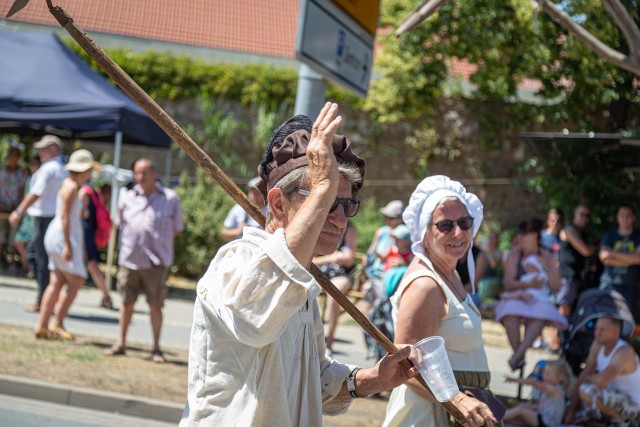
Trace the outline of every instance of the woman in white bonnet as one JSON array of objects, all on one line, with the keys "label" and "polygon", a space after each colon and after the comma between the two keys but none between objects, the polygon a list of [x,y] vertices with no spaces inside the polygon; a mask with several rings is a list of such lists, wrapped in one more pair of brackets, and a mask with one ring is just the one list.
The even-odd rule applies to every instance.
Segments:
[{"label": "woman in white bonnet", "polygon": [[[426,337],[438,335],[444,338],[447,351],[458,385],[486,388],[490,381],[490,372],[482,340],[480,313],[465,289],[456,271],[457,261],[468,255],[470,246],[483,218],[483,205],[474,194],[468,193],[460,183],[442,175],[427,177],[417,186],[403,215],[404,221],[411,233],[412,251],[415,256],[392,299],[396,343],[413,344]],[[413,379],[392,391],[388,405],[384,426],[439,426],[455,425],[443,407]],[[486,404],[461,392],[450,400],[466,415],[466,426],[493,426],[497,423],[494,415]],[[469,264],[469,277],[474,278],[474,264],[471,260]]]}]

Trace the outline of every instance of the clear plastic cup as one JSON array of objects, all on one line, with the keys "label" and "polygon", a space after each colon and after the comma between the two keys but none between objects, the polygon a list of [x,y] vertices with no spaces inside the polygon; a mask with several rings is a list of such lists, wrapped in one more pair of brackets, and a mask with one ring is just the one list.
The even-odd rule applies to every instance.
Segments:
[{"label": "clear plastic cup", "polygon": [[456,381],[446,352],[444,339],[439,336],[434,336],[423,339],[414,345],[410,359],[419,370],[422,376],[428,385],[431,391],[439,402],[444,402],[448,401],[459,392],[458,386]]}]

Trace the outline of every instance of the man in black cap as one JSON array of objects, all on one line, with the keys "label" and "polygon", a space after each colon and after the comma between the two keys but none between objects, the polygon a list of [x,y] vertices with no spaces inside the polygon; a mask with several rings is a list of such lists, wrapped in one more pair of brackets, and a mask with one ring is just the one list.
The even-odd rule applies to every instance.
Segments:
[{"label": "man in black cap", "polygon": [[265,230],[245,228],[243,236],[221,248],[198,285],[190,347],[188,399],[181,425],[276,425],[281,426],[322,425],[322,414],[336,415],[347,410],[352,398],[365,396],[395,387],[415,374],[415,369],[406,370],[398,363],[409,355],[409,347],[384,357],[374,368],[362,369],[342,364],[325,356],[323,327],[316,300],[321,288],[307,271],[313,256],[334,252],[346,227],[348,217],[355,215],[360,202],[356,199],[364,174],[364,161],[352,152],[348,138],[333,134],[341,123],[336,104],[326,103],[314,125],[305,116],[296,116],[275,130],[259,169],[261,180],[259,187],[269,207]]}]

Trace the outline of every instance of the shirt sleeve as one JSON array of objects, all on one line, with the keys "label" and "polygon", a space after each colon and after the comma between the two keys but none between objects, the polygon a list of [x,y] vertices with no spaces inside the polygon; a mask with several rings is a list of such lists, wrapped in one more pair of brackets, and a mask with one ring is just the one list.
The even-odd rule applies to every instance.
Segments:
[{"label": "shirt sleeve", "polygon": [[207,288],[204,303],[212,307],[238,341],[246,345],[259,348],[274,342],[282,333],[293,315],[297,313],[309,297],[315,298],[321,290],[310,273],[296,260],[287,247],[284,235],[284,229],[279,229],[273,235],[256,230],[267,237],[257,238],[255,234],[228,244],[221,249],[198,286]]},{"label": "shirt sleeve", "polygon": [[43,194],[46,187],[46,184],[48,180],[50,175],[45,167],[41,167],[41,169],[37,171],[33,176],[31,181],[31,185],[29,193],[35,195],[39,197]]},{"label": "shirt sleeve", "polygon": [[174,233],[181,233],[184,229],[184,221],[183,212],[181,206],[181,202],[179,197],[176,193],[174,196],[174,207],[175,211],[174,220]]},{"label": "shirt sleeve", "polygon": [[608,231],[603,238],[601,246],[607,247],[613,249],[613,248],[615,244],[616,238],[615,239],[617,233],[616,233],[612,231]]},{"label": "shirt sleeve", "polygon": [[229,212],[224,222],[224,228],[233,229],[239,227],[244,223],[247,216],[245,212],[240,205],[235,204]]},{"label": "shirt sleeve", "polygon": [[314,321],[315,333],[320,362],[321,387],[323,407],[322,406],[323,414],[332,416],[346,413],[353,399],[349,396],[339,399],[336,398],[349,374],[356,366],[344,364],[338,362],[325,355],[325,338],[323,325],[317,302],[314,302]]}]

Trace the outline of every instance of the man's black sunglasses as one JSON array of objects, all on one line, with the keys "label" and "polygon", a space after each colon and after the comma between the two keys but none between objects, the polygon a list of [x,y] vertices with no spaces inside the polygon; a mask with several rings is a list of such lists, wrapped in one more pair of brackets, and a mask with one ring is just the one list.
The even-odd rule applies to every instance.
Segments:
[{"label": "man's black sunglasses", "polygon": [[[357,213],[359,209],[360,203],[359,199],[351,198],[336,198],[333,203],[330,209],[330,213],[334,212],[338,207],[342,204],[346,217],[354,217]],[[298,189],[297,192],[300,195],[307,197],[310,193],[308,190]]]},{"label": "man's black sunglasses", "polygon": [[455,222],[459,226],[461,230],[466,231],[472,228],[473,224],[474,218],[470,216],[464,216],[466,217],[461,217],[454,221],[450,219],[445,219],[433,224],[439,231],[443,233],[447,233],[453,230]]}]

